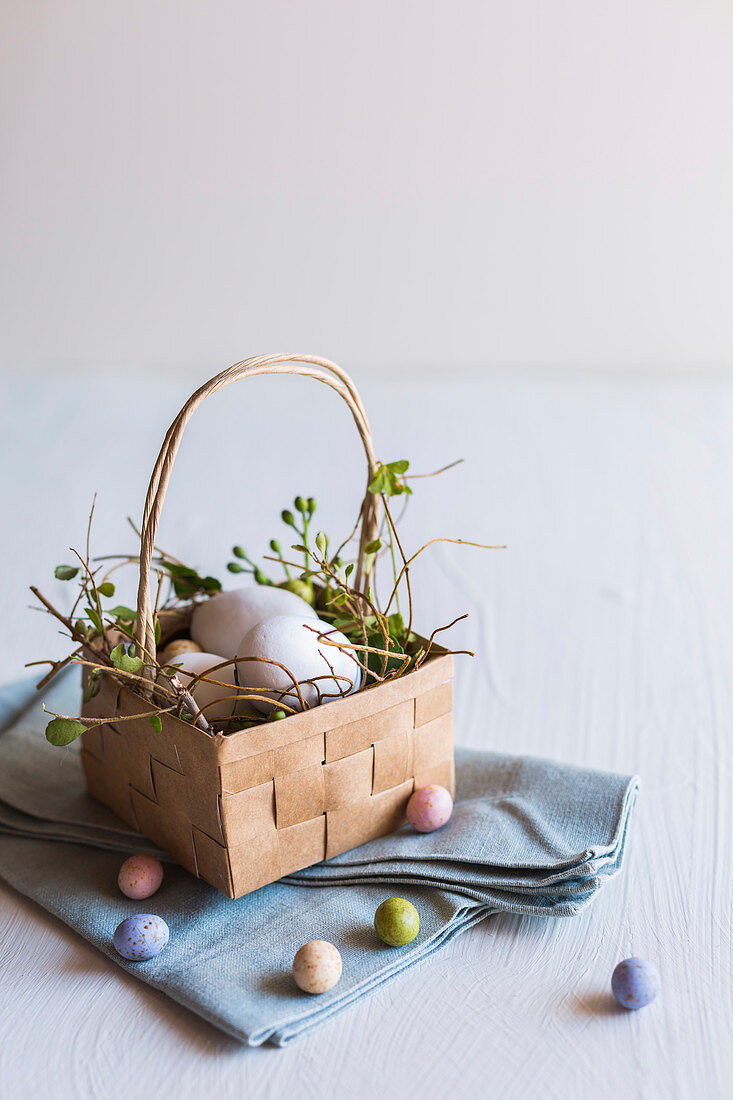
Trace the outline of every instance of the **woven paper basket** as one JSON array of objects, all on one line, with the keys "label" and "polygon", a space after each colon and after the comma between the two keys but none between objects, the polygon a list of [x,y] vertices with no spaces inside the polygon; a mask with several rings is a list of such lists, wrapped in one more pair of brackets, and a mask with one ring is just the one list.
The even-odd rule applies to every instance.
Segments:
[{"label": "woven paper basket", "polygon": [[[166,851],[184,867],[233,899],[291,873],[336,855],[403,825],[406,804],[415,787],[435,782],[454,790],[452,707],[453,657],[433,644],[428,659],[415,671],[284,719],[224,735],[209,733],[170,714],[161,714],[162,730],[156,733],[148,718],[93,726],[82,735],[82,759],[89,792]],[[136,629],[141,647],[155,645],[149,574],[158,522],[175,455],[188,419],[205,397],[239,378],[264,373],[297,373],[329,385],[347,402],[363,441],[370,482],[377,470],[368,423],[353,382],[336,364],[311,356],[277,355],[248,360],[228,369],[205,384],[189,399],[169,429],[150,480],[142,525]],[[150,700],[106,673],[99,694],[82,708],[86,717],[131,716],[150,712]],[[367,494],[362,514],[361,547],[375,535],[377,498]],[[174,632],[186,624],[185,616],[173,625]]]}]

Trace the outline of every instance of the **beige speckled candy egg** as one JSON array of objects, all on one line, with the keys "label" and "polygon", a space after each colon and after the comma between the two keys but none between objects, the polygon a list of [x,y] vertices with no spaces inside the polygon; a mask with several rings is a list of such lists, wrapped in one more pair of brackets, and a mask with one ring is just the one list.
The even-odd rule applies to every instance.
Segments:
[{"label": "beige speckled candy egg", "polygon": [[295,955],[292,970],[296,985],[305,992],[312,994],[321,994],[333,988],[342,976],[342,958],[336,947],[328,941],[314,940],[302,946]]},{"label": "beige speckled candy egg", "polygon": [[122,893],[129,898],[139,900],[147,898],[153,895],[161,885],[163,877],[163,867],[159,860],[147,854],[137,854],[130,857],[123,862],[118,875],[118,885]]},{"label": "beige speckled candy egg", "polygon": [[283,615],[294,615],[310,618],[317,618],[315,610],[303,599],[290,591],[269,585],[257,585],[218,593],[198,606],[193,614],[190,627],[191,637],[207,652],[221,653],[228,657],[234,657],[241,639],[258,623],[265,619]]},{"label": "beige speckled candy egg", "polygon": [[171,662],[184,653],[191,652],[202,652],[201,646],[189,638],[181,638],[171,642],[157,655],[158,663],[163,666]]},{"label": "beige speckled candy egg", "polygon": [[[361,683],[361,669],[354,659],[350,648],[340,649],[328,641],[350,646],[345,636],[320,620],[291,615],[283,615],[260,622],[241,640],[237,654],[238,658],[257,658],[261,660],[240,660],[237,667],[240,684],[253,689],[262,689],[273,701],[253,699],[254,705],[265,714],[283,702],[297,711],[303,709],[292,678],[298,682],[306,707],[316,706],[320,702],[328,702],[357,690]],[[263,659],[277,661],[292,673],[292,677],[278,665],[263,663]],[[325,638],[319,638],[319,632],[324,634]]]},{"label": "beige speckled candy egg", "polygon": [[[200,680],[191,690],[194,700],[208,720],[233,716],[238,699],[233,697],[239,695],[234,677],[234,664],[211,672],[211,678],[228,686],[221,686]],[[176,657],[173,665],[179,667],[178,677],[187,689],[197,675],[204,673],[227,658],[206,652],[187,652]]]}]

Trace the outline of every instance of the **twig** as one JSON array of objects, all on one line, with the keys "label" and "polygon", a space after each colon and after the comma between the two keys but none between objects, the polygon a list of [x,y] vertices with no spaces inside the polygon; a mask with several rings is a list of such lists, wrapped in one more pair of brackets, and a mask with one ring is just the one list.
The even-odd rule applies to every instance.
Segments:
[{"label": "twig", "polygon": [[30,586],[30,589],[36,597],[52,615],[60,621],[68,630],[73,640],[86,645],[88,639],[77,630],[72,621],[61,614],[42,594],[35,586]]},{"label": "twig", "polygon": [[59,672],[70,663],[82,652],[84,647],[80,646],[71,654],[62,660],[56,661],[44,661],[30,662],[26,663],[24,667],[31,667],[48,663],[53,666],[49,671],[36,685],[36,690],[39,690],[46,686]]},{"label": "twig", "polygon": [[174,675],[168,678],[177,695],[179,702],[185,706],[193,716],[195,725],[199,725],[202,730],[209,734],[213,733],[212,728],[200,709],[197,706],[191,694],[184,686],[177,676]]},{"label": "twig", "polygon": [[61,715],[54,712],[42,704],[42,708],[45,713],[51,713],[54,717],[64,719],[70,721],[77,721],[83,724],[94,725],[104,725],[110,723],[117,724],[121,722],[128,721],[149,717],[163,713],[169,713],[174,710],[174,706],[163,708],[157,708],[151,711],[132,715],[115,715],[114,717],[102,718],[84,716],[77,718],[66,715]]},{"label": "twig", "polygon": [[419,474],[402,474],[403,480],[409,480],[421,478],[427,478],[437,476],[446,471],[466,461],[462,458],[450,463],[431,473]]},{"label": "twig", "polygon": [[445,537],[438,537],[430,540],[422,546],[406,561],[397,580],[387,605],[385,614],[387,613],[395,596],[396,590],[405,572],[421,553],[432,545],[441,542],[446,542],[454,544],[471,546],[483,549],[494,549],[492,550],[506,549],[506,545],[498,546],[488,545],[461,539]]}]

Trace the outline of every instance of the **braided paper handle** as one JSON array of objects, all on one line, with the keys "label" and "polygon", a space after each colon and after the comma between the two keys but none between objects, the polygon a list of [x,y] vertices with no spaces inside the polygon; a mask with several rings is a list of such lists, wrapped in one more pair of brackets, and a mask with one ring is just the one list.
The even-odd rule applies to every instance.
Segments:
[{"label": "braided paper handle", "polygon": [[[301,354],[273,354],[248,359],[231,366],[202,385],[186,402],[168,429],[153,470],[147,491],[141,529],[140,571],[137,601],[136,641],[144,657],[149,658],[155,654],[155,632],[151,599],[150,570],[159,521],[174,462],[187,424],[196,408],[211,395],[231,383],[247,377],[266,374],[293,374],[311,378],[334,389],[349,407],[364,447],[368,470],[367,487],[376,475],[377,467],[370,428],[360,397],[349,375],[334,363],[319,357]],[[379,522],[378,497],[366,491],[361,510],[361,526],[355,585],[359,589],[368,579],[364,573],[364,547],[377,536]]]}]

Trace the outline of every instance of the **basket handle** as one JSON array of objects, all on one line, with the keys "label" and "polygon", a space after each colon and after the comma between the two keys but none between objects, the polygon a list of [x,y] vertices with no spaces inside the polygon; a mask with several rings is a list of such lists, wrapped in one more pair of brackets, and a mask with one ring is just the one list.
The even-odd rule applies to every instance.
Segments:
[{"label": "basket handle", "polygon": [[376,475],[377,466],[371,433],[362,402],[351,378],[343,369],[326,359],[305,354],[272,354],[251,358],[234,364],[205,383],[188,399],[168,429],[153,470],[147,491],[141,528],[140,569],[137,603],[136,640],[149,670],[148,658],[155,653],[155,632],[151,599],[150,570],[159,521],[174,462],[186,426],[196,408],[209,396],[231,383],[246,377],[267,374],[293,374],[311,378],[334,389],[350,408],[363,445],[368,467],[367,489],[361,508],[361,525],[355,584],[359,589],[366,579],[363,566],[365,546],[377,536],[379,522],[378,497],[368,492],[368,486]]}]

